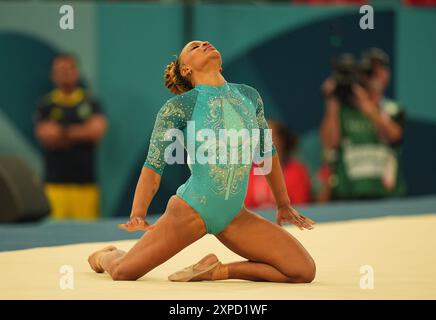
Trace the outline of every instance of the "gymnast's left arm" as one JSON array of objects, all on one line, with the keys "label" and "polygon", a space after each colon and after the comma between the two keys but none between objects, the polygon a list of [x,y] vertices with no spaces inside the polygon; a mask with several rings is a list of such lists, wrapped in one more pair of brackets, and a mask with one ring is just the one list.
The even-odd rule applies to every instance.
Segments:
[{"label": "gymnast's left arm", "polygon": [[292,207],[291,202],[289,198],[284,180],[283,173],[281,168],[279,156],[276,154],[272,156],[272,165],[270,173],[265,175],[265,177],[273,194],[276,201],[277,207],[277,213],[276,217],[278,225],[283,225],[286,221],[297,226],[301,230],[307,229],[311,230],[313,227],[314,221],[304,216]]},{"label": "gymnast's left arm", "polygon": [[[280,225],[287,221],[297,226],[302,230],[305,228],[309,230],[313,228],[314,221],[300,214],[291,206],[291,202],[289,198],[284,179],[279,157],[272,141],[266,141],[266,138],[270,139],[271,138],[265,135],[265,129],[269,130],[267,122],[264,115],[264,109],[263,102],[258,92],[256,90],[256,112],[257,120],[260,131],[260,156],[264,159],[260,166],[265,166],[265,162],[269,162],[270,167],[268,166],[271,170],[264,170],[265,177],[274,196],[277,206],[277,223]],[[272,148],[266,148],[269,144]]]}]

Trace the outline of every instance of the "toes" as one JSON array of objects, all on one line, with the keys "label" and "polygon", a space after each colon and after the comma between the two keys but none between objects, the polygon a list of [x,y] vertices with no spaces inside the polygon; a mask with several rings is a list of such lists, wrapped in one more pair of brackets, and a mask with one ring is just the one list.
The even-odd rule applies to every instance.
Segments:
[{"label": "toes", "polygon": [[[211,253],[206,256],[197,263],[195,264],[193,269],[197,271],[206,269],[207,268],[218,262],[219,262],[219,260],[215,254]],[[211,272],[210,270],[209,272]]]},{"label": "toes", "polygon": [[94,271],[98,273],[102,273],[104,270],[98,266],[98,264],[97,260],[99,256],[105,252],[110,252],[118,249],[114,246],[112,245],[104,247],[104,248],[93,253],[88,257],[88,262],[91,267]]},{"label": "toes", "polygon": [[88,262],[91,267],[95,272],[100,273],[102,272],[98,267],[96,263],[96,254],[94,253],[90,255],[88,259]]},{"label": "toes", "polygon": [[215,254],[211,253],[204,257],[199,261],[198,265],[209,265],[217,262],[218,261],[218,257]]}]

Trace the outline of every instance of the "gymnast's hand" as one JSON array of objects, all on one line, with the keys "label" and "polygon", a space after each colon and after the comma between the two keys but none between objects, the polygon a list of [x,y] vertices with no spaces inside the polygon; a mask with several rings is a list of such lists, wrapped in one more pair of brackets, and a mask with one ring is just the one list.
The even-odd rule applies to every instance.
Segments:
[{"label": "gymnast's hand", "polygon": [[313,229],[313,224],[315,224],[316,223],[312,220],[304,216],[299,213],[290,205],[284,205],[286,206],[279,207],[277,211],[276,220],[277,218],[277,223],[281,226],[286,222],[288,222],[295,225],[301,230],[307,229],[309,230]]},{"label": "gymnast's hand", "polygon": [[132,231],[148,231],[154,228],[154,225],[150,225],[144,218],[136,216],[137,217],[130,217],[130,219],[124,224],[119,224],[118,227],[123,230],[131,232]]}]

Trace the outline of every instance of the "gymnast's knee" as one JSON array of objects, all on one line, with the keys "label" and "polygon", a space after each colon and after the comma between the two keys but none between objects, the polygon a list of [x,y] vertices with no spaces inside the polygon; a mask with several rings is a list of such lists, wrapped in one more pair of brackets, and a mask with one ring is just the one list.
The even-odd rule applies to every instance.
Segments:
[{"label": "gymnast's knee", "polygon": [[316,273],[316,266],[315,262],[311,259],[312,260],[308,261],[302,269],[297,276],[297,278],[298,282],[303,283],[310,283],[315,279]]},{"label": "gymnast's knee", "polygon": [[111,274],[112,279],[115,281],[135,281],[141,277],[135,274],[134,274],[121,264],[117,266]]},{"label": "gymnast's knee", "polygon": [[315,279],[316,273],[316,267],[315,263],[312,259],[301,265],[300,265],[296,270],[294,265],[291,272],[287,272],[286,275],[288,278],[288,282],[293,283],[310,283]]}]

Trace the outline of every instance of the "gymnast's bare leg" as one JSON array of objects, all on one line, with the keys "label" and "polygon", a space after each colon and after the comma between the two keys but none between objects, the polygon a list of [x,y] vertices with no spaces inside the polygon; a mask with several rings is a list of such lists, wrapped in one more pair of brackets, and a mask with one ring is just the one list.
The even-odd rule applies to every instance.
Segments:
[{"label": "gymnast's bare leg", "polygon": [[107,247],[93,254],[89,258],[89,262],[94,271],[98,272],[102,272],[106,271],[114,280],[136,280],[166,261],[180,251],[206,234],[206,229],[203,221],[197,213],[185,202],[177,196],[172,196],[169,201],[164,213],[154,225],[154,227],[145,233],[137,243],[127,252],[119,250],[114,247]]},{"label": "gymnast's bare leg", "polygon": [[[226,264],[219,263],[214,269],[191,280],[192,281],[238,279],[257,281],[296,283],[311,283],[315,276],[316,269],[314,261],[302,245],[286,230],[249,210],[243,208],[225,230],[216,236],[224,245],[237,254],[247,259],[246,261],[235,262]],[[209,254],[197,263],[197,268],[201,269],[218,261],[217,255]]]}]

